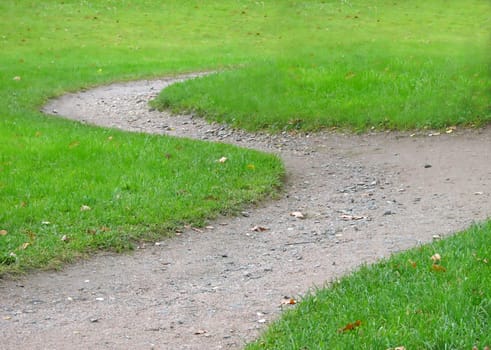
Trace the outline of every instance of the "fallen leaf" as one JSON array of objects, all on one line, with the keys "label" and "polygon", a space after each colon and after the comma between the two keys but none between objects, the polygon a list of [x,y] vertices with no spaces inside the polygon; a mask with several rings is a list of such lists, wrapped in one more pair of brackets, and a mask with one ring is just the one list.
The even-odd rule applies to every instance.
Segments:
[{"label": "fallen leaf", "polygon": [[73,141],[69,144],[69,148],[72,149],[79,146],[80,144],[80,142],[78,141]]},{"label": "fallen leaf", "polygon": [[295,211],[290,213],[290,216],[292,216],[299,219],[304,219],[305,217],[303,213],[299,211]]},{"label": "fallen leaf", "polygon": [[261,232],[269,230],[269,228],[262,226],[253,226],[255,227],[251,228],[251,231],[257,232]]},{"label": "fallen leaf", "polygon": [[255,165],[253,164],[249,164],[248,163],[247,168],[251,170],[255,170]]},{"label": "fallen leaf", "polygon": [[354,78],[356,75],[355,73],[350,71],[351,72],[349,72],[345,75],[345,79],[348,79],[346,80]]},{"label": "fallen leaf", "polygon": [[104,226],[103,226],[100,228],[100,231],[104,232],[108,232],[112,230],[108,227]]},{"label": "fallen leaf", "polygon": [[353,323],[349,323],[345,326],[342,328],[338,329],[338,333],[341,333],[351,331],[361,326],[361,322],[362,321],[358,320]]},{"label": "fallen leaf", "polygon": [[199,229],[200,228],[191,227],[191,231],[192,230],[199,233],[203,233],[203,230]]},{"label": "fallen leaf", "polygon": [[432,270],[436,271],[437,272],[446,272],[446,268],[440,265],[434,264],[432,266]]},{"label": "fallen leaf", "polygon": [[8,231],[6,230],[0,230],[0,236],[4,236],[8,234]]},{"label": "fallen leaf", "polygon": [[80,211],[90,211],[91,209],[92,208],[87,205],[83,205],[80,207]]},{"label": "fallen leaf", "polygon": [[408,260],[409,264],[414,268],[418,267],[417,266],[417,263],[411,260]]},{"label": "fallen leaf", "polygon": [[24,242],[21,246],[20,249],[25,250],[28,246],[32,245],[28,242]]},{"label": "fallen leaf", "polygon": [[455,126],[449,126],[451,127],[447,127],[445,132],[448,134],[452,133],[457,130],[457,127]]},{"label": "fallen leaf", "polygon": [[431,261],[432,259],[434,263],[436,263],[440,261],[441,261],[441,257],[440,254],[436,253],[432,256],[431,257]]},{"label": "fallen leaf", "polygon": [[19,76],[14,76],[13,79],[15,81],[20,81],[21,79],[21,77]]},{"label": "fallen leaf", "polygon": [[344,214],[340,216],[340,218],[346,221],[353,220],[360,220],[366,218],[365,216],[350,215]]},{"label": "fallen leaf", "polygon": [[221,158],[216,161],[220,163],[224,163],[229,159],[226,157],[221,157]]},{"label": "fallen leaf", "polygon": [[284,297],[281,302],[282,305],[295,305],[297,302],[294,298]]}]

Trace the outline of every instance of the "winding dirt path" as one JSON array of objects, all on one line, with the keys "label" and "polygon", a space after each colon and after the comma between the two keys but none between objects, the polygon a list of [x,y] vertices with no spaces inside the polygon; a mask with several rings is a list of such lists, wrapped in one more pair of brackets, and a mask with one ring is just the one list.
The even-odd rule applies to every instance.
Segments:
[{"label": "winding dirt path", "polygon": [[[286,164],[288,175],[286,190],[281,199],[252,208],[238,218],[218,220],[203,232],[189,231],[176,238],[143,247],[128,255],[100,254],[88,260],[66,267],[62,272],[38,272],[16,281],[0,281],[0,348],[5,349],[215,349],[238,349],[258,335],[282,310],[281,302],[284,296],[296,297],[341,275],[364,263],[370,263],[390,254],[452,233],[489,216],[491,212],[491,128],[435,136],[382,133],[358,136],[327,133],[301,136],[252,134],[234,131],[188,116],[174,117],[149,109],[147,101],[175,79],[164,79],[111,85],[64,96],[45,107],[45,112],[109,127],[231,143],[279,154]],[[306,214],[305,220],[289,216],[294,210]],[[257,224],[270,229],[263,232],[250,231]]]}]

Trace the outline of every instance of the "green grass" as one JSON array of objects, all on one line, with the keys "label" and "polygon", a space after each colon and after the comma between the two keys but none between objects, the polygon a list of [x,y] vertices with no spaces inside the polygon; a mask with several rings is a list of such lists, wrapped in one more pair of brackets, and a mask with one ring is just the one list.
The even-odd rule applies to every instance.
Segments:
[{"label": "green grass", "polygon": [[[445,240],[424,246],[399,254],[372,266],[365,266],[312,295],[307,296],[296,306],[270,327],[262,337],[245,349],[387,349],[403,346],[407,349],[470,349],[475,345],[479,350],[491,345],[491,250],[491,221],[480,227],[476,226]],[[435,262],[438,268],[434,268],[431,257],[438,252],[442,260]],[[350,323],[354,326],[352,330],[342,330]],[[361,323],[356,327],[356,320]]]},{"label": "green grass", "polygon": [[[258,1],[242,0],[232,1],[70,0],[0,1],[0,193],[0,276],[41,268],[59,267],[62,263],[100,249],[125,250],[136,240],[160,239],[182,225],[198,225],[220,213],[232,213],[245,204],[270,195],[281,184],[282,164],[276,157],[224,145],[107,130],[41,115],[38,108],[50,97],[107,82],[207,70],[220,70],[218,74],[174,86],[162,94],[157,103],[178,110],[194,110],[206,117],[248,129],[277,131],[287,129],[315,130],[333,126],[353,129],[442,127],[453,124],[480,125],[490,121],[489,4],[486,0],[444,1]],[[445,241],[416,249],[360,271],[305,299],[251,348],[382,348],[465,348],[490,345],[489,245],[490,223]],[[439,252],[446,272],[432,270],[429,256]],[[361,325],[352,331],[338,334],[337,330],[360,319]],[[226,163],[215,162],[223,156],[229,158]]]},{"label": "green grass", "polygon": [[[0,148],[0,231],[8,234],[0,235],[0,275],[25,271],[35,268],[50,268],[99,249],[125,250],[136,240],[155,239],[172,233],[177,226],[202,224],[206,218],[232,213],[242,206],[274,193],[281,184],[283,169],[280,160],[273,156],[225,145],[127,133],[91,127],[42,115],[38,112],[41,105],[51,96],[107,82],[225,67],[243,62],[249,53],[244,53],[242,48],[253,45],[245,35],[222,35],[229,24],[221,16],[217,22],[209,20],[211,15],[240,10],[239,2],[230,8],[226,1],[203,7],[198,1],[56,1],[40,1],[0,1]],[[242,28],[255,27],[255,20],[250,20]],[[228,161],[222,164],[214,161],[227,156]],[[91,210],[81,211],[82,206],[89,206]],[[224,49],[230,53],[224,56]]]},{"label": "green grass", "polygon": [[442,128],[453,125],[481,125],[491,120],[490,37],[489,2],[483,1],[322,1],[296,2],[287,1],[264,4],[268,16],[265,26],[256,31],[258,45],[268,46],[274,43],[278,50],[275,55],[265,55],[239,69],[234,69],[193,81],[175,85],[163,91],[155,103],[162,108],[171,108],[177,111],[194,111],[207,118],[250,130],[266,129],[275,132],[287,129],[316,130],[324,128],[339,127],[357,130],[378,129]]}]

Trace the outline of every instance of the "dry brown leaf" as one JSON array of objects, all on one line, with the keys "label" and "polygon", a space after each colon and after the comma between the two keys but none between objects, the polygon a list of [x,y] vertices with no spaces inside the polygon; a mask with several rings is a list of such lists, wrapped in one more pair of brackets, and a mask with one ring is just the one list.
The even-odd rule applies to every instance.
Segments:
[{"label": "dry brown leaf", "polygon": [[431,261],[432,259],[434,263],[436,263],[440,261],[441,261],[441,256],[437,253],[436,253],[432,256],[431,257]]},{"label": "dry brown leaf", "polygon": [[199,233],[203,233],[203,230],[199,229],[200,228],[191,227],[191,231],[192,230]]},{"label": "dry brown leaf", "polygon": [[28,242],[24,242],[21,246],[20,249],[25,250],[28,246],[32,245]]},{"label": "dry brown leaf", "polygon": [[361,321],[359,320],[357,320],[353,323],[349,323],[345,326],[341,328],[338,329],[338,333],[341,333],[351,331],[361,326]]},{"label": "dry brown leaf", "polygon": [[436,271],[437,272],[446,272],[446,268],[440,265],[434,264],[432,266],[432,270]]},{"label": "dry brown leaf", "polygon": [[409,264],[414,268],[416,268],[417,267],[417,263],[413,261],[410,259],[409,261],[408,259]]},{"label": "dry brown leaf", "polygon": [[72,149],[79,146],[80,144],[80,142],[78,141],[73,141],[69,144],[69,148]]},{"label": "dry brown leaf", "polygon": [[284,297],[281,302],[282,305],[295,305],[297,302],[294,298]]},{"label": "dry brown leaf", "polygon": [[304,219],[305,217],[303,213],[299,211],[295,211],[290,213],[290,216],[292,216],[299,219]]},{"label": "dry brown leaf", "polygon": [[8,234],[8,231],[6,230],[0,230],[0,236],[4,236]]},{"label": "dry brown leaf", "polygon": [[261,232],[269,230],[269,228],[262,226],[258,226],[258,225],[251,228],[251,231],[257,232]]}]

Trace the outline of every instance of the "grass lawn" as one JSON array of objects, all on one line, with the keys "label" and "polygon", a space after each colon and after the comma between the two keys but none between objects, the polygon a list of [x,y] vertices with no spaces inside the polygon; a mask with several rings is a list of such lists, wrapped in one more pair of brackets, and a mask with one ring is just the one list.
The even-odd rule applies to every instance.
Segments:
[{"label": "grass lawn", "polygon": [[[243,67],[174,86],[162,92],[155,105],[179,111],[192,110],[208,118],[251,130],[265,129],[275,131],[289,129],[316,130],[324,128],[339,127],[362,131],[368,128],[383,129],[440,128],[455,125],[477,125],[491,121],[490,96],[490,4],[485,1],[335,1],[269,2],[258,5],[251,4],[241,14],[243,23],[254,17],[259,5],[267,18],[263,24],[250,34],[265,51],[260,60],[244,63]],[[268,52],[269,47],[276,47],[274,54]],[[237,21],[237,17],[232,15],[231,22]]]},{"label": "grass lawn", "polygon": [[[197,225],[220,213],[232,213],[243,205],[274,193],[281,184],[283,166],[277,157],[230,146],[108,130],[41,115],[38,108],[51,96],[108,82],[202,70],[218,70],[222,73],[170,87],[154,104],[176,110],[193,110],[208,118],[251,130],[313,130],[336,127],[358,130],[375,129],[440,128],[451,125],[479,125],[490,121],[489,2],[484,0],[436,1],[225,1],[76,0],[0,1],[0,190],[0,275],[60,266],[64,262],[99,249],[126,250],[134,241],[167,236],[179,225]],[[386,348],[395,347],[440,349],[490,345],[490,300],[489,244],[490,224],[445,241],[400,255],[372,267],[367,267],[306,299],[250,348]],[[429,256],[439,252],[442,260],[433,268]],[[223,156],[229,159],[224,164],[215,161]]]},{"label": "grass lawn", "polygon": [[[225,18],[209,22],[209,15],[235,10],[224,2],[202,9],[197,8],[199,2],[117,1],[20,1],[0,1],[0,147],[0,274],[14,273],[34,268],[53,268],[76,257],[98,249],[124,250],[130,248],[134,240],[153,239],[171,234],[177,226],[202,224],[206,218],[233,212],[242,206],[275,192],[281,184],[283,166],[277,157],[230,146],[107,130],[40,115],[39,108],[50,96],[115,80],[124,80],[215,68],[242,62],[247,58],[242,50],[244,43],[235,37],[221,39]],[[228,157],[227,163],[216,163],[222,157]],[[231,53],[224,58],[222,47]],[[255,28],[255,20],[248,25]]]},{"label": "grass lawn", "polygon": [[491,221],[483,226],[475,227],[445,240],[413,249],[371,266],[364,266],[350,275],[332,283],[329,287],[303,299],[296,308],[285,313],[283,318],[271,326],[261,339],[248,346],[246,350],[267,349],[392,349],[403,347],[407,349],[472,349],[474,345],[480,350],[491,345],[491,250]]}]

